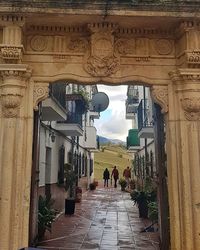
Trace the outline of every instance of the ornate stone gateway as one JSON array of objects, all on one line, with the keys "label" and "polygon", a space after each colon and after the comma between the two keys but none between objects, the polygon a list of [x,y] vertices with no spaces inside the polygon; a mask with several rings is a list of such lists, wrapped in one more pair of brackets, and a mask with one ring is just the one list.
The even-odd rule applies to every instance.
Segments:
[{"label": "ornate stone gateway", "polygon": [[[37,104],[48,96],[48,85],[56,80],[75,80],[85,84],[102,82],[112,84],[144,84],[151,87],[152,96],[157,103],[161,105],[166,121],[168,176],[171,234],[171,250],[198,250],[200,245],[200,112],[200,26],[199,1],[145,1],[126,1],[122,4],[108,4],[97,0],[94,4],[78,3],[74,4],[69,1],[59,1],[59,8],[54,1],[37,1],[0,1],[0,71],[1,75],[0,88],[0,250],[14,250],[28,245],[28,227],[30,196],[30,188],[32,157],[33,123],[33,110],[37,108]],[[165,11],[162,10],[165,3]]]}]

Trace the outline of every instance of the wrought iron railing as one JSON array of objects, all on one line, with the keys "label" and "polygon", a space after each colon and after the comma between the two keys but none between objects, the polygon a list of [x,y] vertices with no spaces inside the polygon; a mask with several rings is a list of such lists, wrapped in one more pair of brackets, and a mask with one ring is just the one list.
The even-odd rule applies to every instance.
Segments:
[{"label": "wrought iron railing", "polygon": [[139,132],[142,128],[152,127],[153,126],[152,121],[153,120],[149,117],[148,113],[149,107],[149,103],[147,99],[142,99],[139,104],[137,113],[138,119],[138,128]]},{"label": "wrought iron railing", "polygon": [[58,121],[58,123],[73,124],[77,124],[81,126],[82,128],[82,122],[83,124],[82,118],[82,114],[76,113],[69,113],[67,116],[67,120],[63,121]]},{"label": "wrought iron railing", "polygon": [[49,96],[53,99],[65,109],[66,109],[66,83],[53,83],[55,84],[50,84],[49,87]]}]

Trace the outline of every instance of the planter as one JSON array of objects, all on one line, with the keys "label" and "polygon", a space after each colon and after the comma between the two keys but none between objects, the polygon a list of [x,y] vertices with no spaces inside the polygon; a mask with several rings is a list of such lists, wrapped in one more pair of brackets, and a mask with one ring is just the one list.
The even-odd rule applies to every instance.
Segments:
[{"label": "planter", "polygon": [[142,200],[144,201],[141,201],[138,203],[139,215],[140,218],[148,218],[148,204],[146,200]]},{"label": "planter", "polygon": [[69,199],[71,198],[67,198],[66,200],[65,198],[65,215],[70,215],[74,214],[75,208],[75,199],[73,198]]}]

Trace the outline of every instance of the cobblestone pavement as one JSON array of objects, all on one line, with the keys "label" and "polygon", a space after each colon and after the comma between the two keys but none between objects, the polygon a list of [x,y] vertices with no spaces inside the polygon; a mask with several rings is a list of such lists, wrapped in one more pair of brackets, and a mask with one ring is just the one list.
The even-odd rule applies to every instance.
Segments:
[{"label": "cobblestone pavement", "polygon": [[46,235],[46,239],[42,242],[39,243],[38,248],[56,250],[98,250],[96,249],[105,250],[128,250],[132,249],[139,250],[154,250],[159,249],[158,244],[158,233],[151,232],[147,233],[141,233],[141,230],[146,226],[150,224],[150,222],[139,218],[137,208],[130,199],[130,194],[113,188],[99,188],[94,191],[89,191],[84,194],[81,203],[76,203],[76,210],[74,216],[66,216],[63,214],[59,216],[57,220],[53,224],[52,229],[52,233]]}]

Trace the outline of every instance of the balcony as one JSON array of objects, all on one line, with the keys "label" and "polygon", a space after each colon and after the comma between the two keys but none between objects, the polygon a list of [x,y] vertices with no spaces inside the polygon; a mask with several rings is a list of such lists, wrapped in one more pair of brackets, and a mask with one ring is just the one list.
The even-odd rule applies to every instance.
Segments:
[{"label": "balcony", "polygon": [[153,128],[152,117],[149,117],[148,112],[149,108],[149,104],[147,99],[142,99],[138,107],[138,114],[137,112],[138,118],[138,131],[139,129],[138,136],[141,138],[154,138],[154,132]]},{"label": "balcony", "polygon": [[79,113],[80,114],[85,114],[83,113],[87,112],[89,104],[88,105],[88,101],[82,94],[76,93],[72,93],[74,94],[66,94],[66,101],[69,102],[73,102],[75,105],[75,112]]},{"label": "balcony", "polygon": [[96,128],[93,126],[86,126],[86,139],[84,145],[85,148],[92,150],[96,150],[97,148],[97,141]]},{"label": "balcony", "polygon": [[130,129],[128,133],[127,142],[127,146],[128,152],[138,152],[136,151],[140,149],[140,141],[138,135],[138,129]]},{"label": "balcony", "polygon": [[137,108],[139,107],[134,104],[127,104],[126,102],[126,119],[131,119],[131,120],[135,119],[135,115],[137,112]]},{"label": "balcony", "polygon": [[67,113],[65,99],[65,91],[66,85],[61,83],[59,84],[53,84],[49,86],[49,97],[43,101],[41,105],[42,107],[42,112],[41,119],[44,121],[61,121],[66,120],[67,116]]},{"label": "balcony", "polygon": [[100,117],[100,113],[95,111],[89,111],[89,116],[93,119],[99,119]]},{"label": "balcony", "polygon": [[81,136],[83,135],[82,122],[82,114],[74,113],[72,113],[67,116],[67,120],[65,121],[60,121],[51,126],[53,128],[59,131],[65,135],[68,136]]}]

